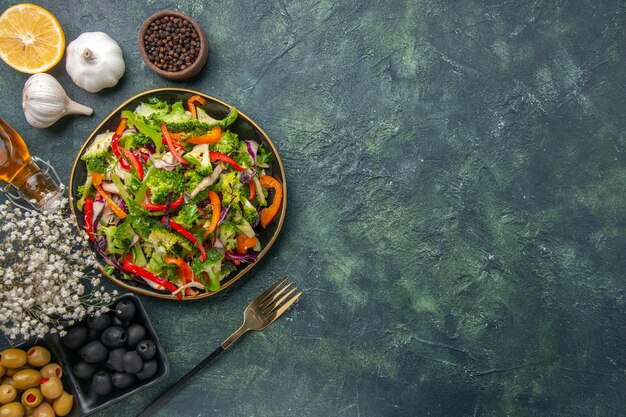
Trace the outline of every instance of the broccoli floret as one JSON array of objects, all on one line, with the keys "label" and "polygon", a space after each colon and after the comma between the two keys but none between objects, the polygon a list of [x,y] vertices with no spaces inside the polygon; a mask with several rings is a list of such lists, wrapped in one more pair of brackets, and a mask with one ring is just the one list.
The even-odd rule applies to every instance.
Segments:
[{"label": "broccoli floret", "polygon": [[211,146],[214,151],[222,153],[227,154],[234,151],[238,149],[240,143],[238,135],[228,130],[222,132],[219,141]]},{"label": "broccoli floret", "polygon": [[161,204],[165,203],[170,192],[175,196],[177,196],[185,190],[185,179],[184,175],[176,171],[169,171],[162,169],[164,170],[157,170],[147,178],[146,183],[151,193],[151,199],[154,203]]},{"label": "broccoli floret", "polygon": [[236,225],[228,221],[224,221],[218,228],[218,237],[224,246],[226,250],[234,250],[237,246],[237,242],[236,238],[238,229],[237,229]]},{"label": "broccoli floret", "polygon": [[135,114],[142,116],[147,118],[154,114],[161,115],[166,115],[170,110],[169,104],[165,101],[161,101],[153,97],[147,103],[143,102],[134,110]]},{"label": "broccoli floret", "polygon": [[118,226],[113,225],[111,226],[99,226],[97,234],[105,236],[107,241],[107,246],[105,252],[108,254],[124,254],[128,247],[128,244],[121,240],[116,238]]},{"label": "broccoli floret", "polygon": [[194,168],[200,175],[205,176],[210,175],[213,169],[210,159],[209,146],[206,144],[201,144],[193,147],[193,149],[189,152],[184,155],[183,158],[192,164]]},{"label": "broccoli floret", "polygon": [[108,154],[114,132],[108,132],[97,135],[93,142],[85,152],[81,158],[82,160],[86,160],[103,157]]},{"label": "broccoli floret", "polygon": [[[255,236],[255,233],[252,227],[246,218],[245,218],[239,205],[235,205],[231,207],[227,217],[232,223],[234,223],[239,231],[249,237]],[[248,202],[254,211],[256,215],[256,209]],[[248,201],[243,197],[241,198],[246,201]],[[246,210],[250,210],[248,207]],[[249,215],[252,213],[248,213]]]},{"label": "broccoli floret", "polygon": [[[186,190],[189,195],[192,192],[204,178],[203,176],[199,174],[196,170],[187,170],[184,175],[187,182],[186,185]],[[206,188],[193,197],[190,198],[191,202],[196,203],[206,200],[209,192],[209,188]]]},{"label": "broccoli floret", "polygon": [[126,139],[125,140],[125,145],[126,147],[135,149],[148,144],[152,143],[152,141],[149,137],[144,135],[140,133],[134,133],[129,135],[125,135]]},{"label": "broccoli floret", "polygon": [[249,200],[242,196],[240,199],[242,205],[243,211],[243,216],[245,220],[249,223],[253,224],[257,222],[259,216],[258,212],[256,208]]},{"label": "broccoli floret", "polygon": [[112,154],[109,150],[113,133],[109,132],[102,134],[97,136],[92,144],[80,158],[85,162],[89,173],[96,172],[103,174],[105,173],[109,165],[109,160],[112,156]]},{"label": "broccoli floret", "polygon": [[133,216],[131,217],[127,217],[127,221],[130,220],[134,231],[144,240],[147,240],[150,234],[154,229],[158,229],[163,228],[163,225],[159,222],[149,217],[145,216]]},{"label": "broccoli floret", "polygon": [[114,237],[117,242],[123,243],[129,245],[132,241],[135,234],[130,221],[126,220],[117,226]]},{"label": "broccoli floret", "polygon": [[239,180],[239,173],[235,171],[230,171],[220,176],[220,180],[217,184],[216,189],[221,193],[222,197],[222,205],[226,206],[230,204],[237,204],[239,201],[243,187],[243,184]]},{"label": "broccoli floret", "polygon": [[178,245],[187,250],[192,250],[193,246],[190,241],[189,241],[179,234],[166,230],[164,226],[163,228],[154,228],[147,239],[154,245],[155,249],[159,249],[162,254],[172,251],[174,249],[174,245]]},{"label": "broccoli floret", "polygon": [[252,167],[254,162],[250,154],[247,149],[247,145],[245,141],[241,141],[238,148],[236,153],[233,157],[237,163],[241,166],[245,168]]},{"label": "broccoli floret", "polygon": [[[225,255],[219,250],[214,248],[207,251],[207,255],[206,260],[202,261],[197,258],[192,261],[191,267],[194,275],[202,279],[206,289],[209,291],[217,291],[220,287],[220,282],[230,271],[222,271],[222,261]],[[208,283],[206,279],[208,275]]]},{"label": "broccoli floret", "polygon": [[86,163],[87,169],[89,173],[98,172],[96,173],[105,174],[110,164],[109,164],[108,160],[104,157],[97,157],[88,159],[83,158]]},{"label": "broccoli floret", "polygon": [[173,104],[169,113],[164,114],[160,113],[159,114],[155,113],[151,114],[150,117],[152,120],[158,121],[161,123],[177,123],[186,122],[190,120],[193,120],[189,114],[187,114],[183,106],[182,102],[179,101]]},{"label": "broccoli floret", "polygon": [[177,223],[181,225],[187,229],[190,229],[195,223],[199,216],[198,207],[194,204],[188,204],[183,206],[179,213],[172,219]]}]

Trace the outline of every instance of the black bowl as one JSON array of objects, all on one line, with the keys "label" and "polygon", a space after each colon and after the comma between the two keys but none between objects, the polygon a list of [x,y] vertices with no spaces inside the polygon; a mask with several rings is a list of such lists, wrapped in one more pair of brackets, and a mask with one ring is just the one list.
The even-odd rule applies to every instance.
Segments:
[{"label": "black bowl", "polygon": [[[42,339],[31,339],[15,347],[28,351],[32,346],[39,345],[45,347],[50,350],[53,356],[52,362],[59,363],[63,370],[62,382],[66,391],[74,396],[74,406],[68,417],[82,417],[103,409],[113,404],[152,386],[169,376],[169,363],[152,325],[143,306],[137,297],[132,294],[124,294],[115,301],[112,306],[121,300],[127,299],[133,302],[136,308],[135,317],[132,322],[141,324],[146,330],[146,339],[152,340],[156,346],[156,358],[158,365],[157,373],[148,379],[136,382],[130,387],[123,390],[115,388],[111,393],[105,396],[98,395],[91,389],[91,382],[77,378],[73,373],[74,366],[82,360],[76,351],[65,346],[58,334],[51,334]],[[74,326],[86,325],[86,318]]]},{"label": "black bowl", "polygon": [[[76,219],[79,229],[83,231],[83,219],[82,212],[78,211],[75,206],[78,199],[77,188],[85,182],[87,173],[86,165],[79,159],[98,134],[108,131],[114,131],[119,123],[121,111],[127,109],[133,109],[149,97],[154,97],[171,102],[181,101],[186,102],[192,95],[199,95],[206,99],[206,103],[202,106],[210,116],[216,119],[222,119],[228,114],[232,106],[218,99],[200,92],[186,89],[174,88],[163,88],[146,91],[133,97],[123,103],[105,118],[103,122],[90,134],[81,147],[74,161],[70,177],[69,193],[70,207]],[[255,140],[267,147],[275,156],[268,171],[281,182],[283,189],[282,206],[278,216],[257,236],[263,248],[255,261],[239,268],[223,280],[218,291],[202,293],[195,297],[184,297],[183,300],[194,300],[211,296],[225,289],[236,282],[255,266],[267,253],[275,241],[283,225],[287,204],[287,185],[283,165],[275,146],[267,134],[251,119],[239,110],[239,116],[229,129],[243,138]],[[178,300],[175,296],[155,290],[142,282],[124,280],[116,270],[113,274],[108,274],[103,267],[105,261],[101,261],[100,270],[117,284],[131,291],[150,296],[167,299]]]}]

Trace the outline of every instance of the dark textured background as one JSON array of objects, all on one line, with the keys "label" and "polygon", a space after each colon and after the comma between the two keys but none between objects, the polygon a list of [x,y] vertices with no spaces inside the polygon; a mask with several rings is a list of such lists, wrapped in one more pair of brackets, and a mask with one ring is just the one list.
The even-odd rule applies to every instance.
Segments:
[{"label": "dark textured background", "polygon": [[[31,129],[21,114],[19,98],[26,76],[0,64],[1,114],[24,135],[32,153],[49,159],[67,181],[73,155],[93,128],[120,102],[145,89],[167,86],[193,87],[235,105],[256,120],[272,137],[285,163],[289,192],[288,213],[281,237],[265,261],[240,285],[215,298],[187,304],[143,299],[173,365],[168,384],[190,369],[241,323],[241,312],[250,299],[286,272],[306,291],[295,309],[265,332],[247,336],[203,372],[159,416],[625,416],[626,395],[626,335],[625,266],[626,103],[625,2],[591,0],[346,2],[318,1],[111,2],[40,2],[58,17],[70,42],[83,31],[104,30],[121,43],[128,68],[119,86],[95,95],[74,87],[61,64],[52,71],[73,98],[96,109],[92,118],[69,118],[46,130]],[[188,13],[202,23],[210,43],[209,63],[193,81],[174,84],[151,73],[138,56],[136,36],[141,23],[153,12],[174,7]],[[97,415],[132,416],[159,394],[165,383]]]}]

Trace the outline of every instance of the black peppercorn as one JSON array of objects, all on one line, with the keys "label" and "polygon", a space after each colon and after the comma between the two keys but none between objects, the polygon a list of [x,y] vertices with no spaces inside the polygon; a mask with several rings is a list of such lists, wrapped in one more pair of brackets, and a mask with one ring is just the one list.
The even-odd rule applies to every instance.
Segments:
[{"label": "black peppercorn", "polygon": [[149,25],[143,38],[146,52],[149,60],[158,68],[170,72],[178,72],[190,67],[199,55],[200,48],[199,41],[199,35],[191,23],[186,19],[173,16],[167,16],[155,20]]}]

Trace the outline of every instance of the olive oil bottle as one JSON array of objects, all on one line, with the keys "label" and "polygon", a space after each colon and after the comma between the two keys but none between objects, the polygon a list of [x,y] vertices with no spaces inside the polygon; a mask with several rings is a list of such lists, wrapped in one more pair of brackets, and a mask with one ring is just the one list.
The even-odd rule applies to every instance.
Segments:
[{"label": "olive oil bottle", "polygon": [[20,192],[21,196],[30,202],[39,209],[49,209],[56,200],[61,197],[61,192],[57,186],[45,172],[33,161],[24,141],[21,137],[5,120],[0,117],[0,180],[7,182],[13,186]]}]

